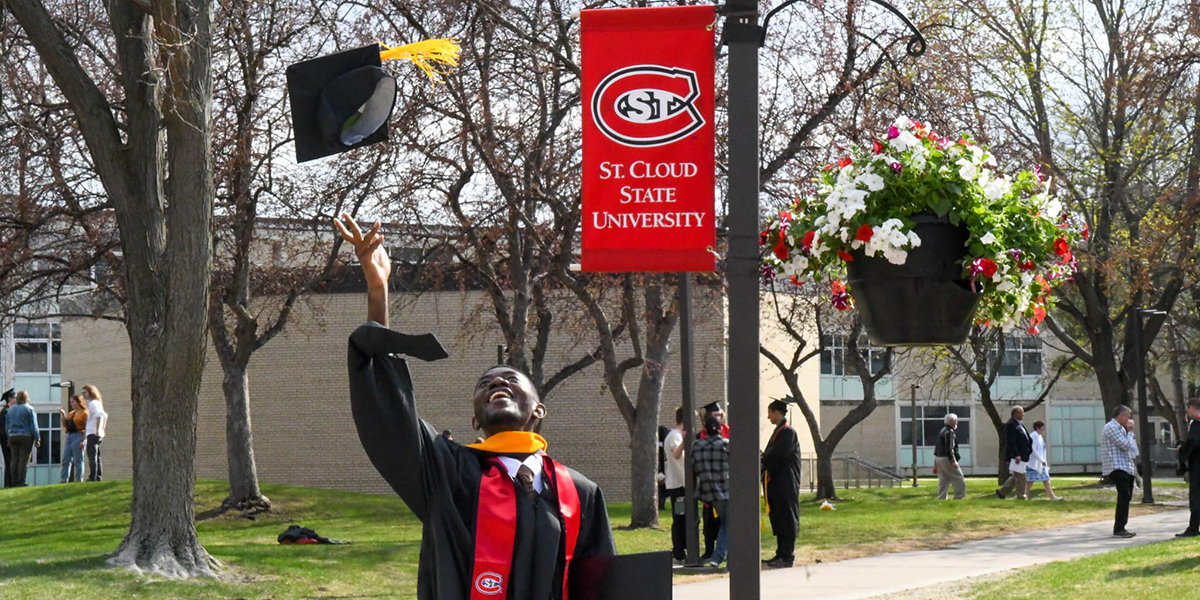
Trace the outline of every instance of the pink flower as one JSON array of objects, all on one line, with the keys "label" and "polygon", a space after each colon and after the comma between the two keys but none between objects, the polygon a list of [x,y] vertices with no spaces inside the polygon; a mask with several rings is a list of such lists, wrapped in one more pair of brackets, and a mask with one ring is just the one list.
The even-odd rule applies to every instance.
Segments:
[{"label": "pink flower", "polygon": [[847,310],[853,306],[853,301],[842,282],[834,281],[832,287],[831,305],[839,311]]},{"label": "pink flower", "polygon": [[903,165],[898,162],[892,162],[889,166],[895,175],[900,175],[903,171]]},{"label": "pink flower", "polygon": [[775,277],[775,271],[772,266],[767,264],[762,264],[762,270],[761,275],[764,285],[771,283]]},{"label": "pink flower", "polygon": [[894,139],[898,137],[900,133],[897,127],[893,125],[889,127],[887,137],[889,140]]},{"label": "pink flower", "polygon": [[1044,178],[1043,173],[1041,165],[1035,165],[1034,171],[1036,178],[1039,183],[1044,183]]}]

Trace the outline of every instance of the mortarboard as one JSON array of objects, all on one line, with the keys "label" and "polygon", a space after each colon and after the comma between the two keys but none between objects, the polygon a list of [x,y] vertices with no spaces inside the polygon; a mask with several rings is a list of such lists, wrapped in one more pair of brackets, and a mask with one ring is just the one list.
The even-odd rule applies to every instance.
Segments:
[{"label": "mortarboard", "polygon": [[297,161],[303,162],[388,140],[387,122],[395,105],[397,90],[396,80],[382,67],[382,60],[409,60],[435,81],[438,73],[431,63],[457,65],[458,45],[451,39],[434,39],[389,49],[374,44],[293,64],[286,71],[288,94],[290,100]]},{"label": "mortarboard", "polygon": [[5,402],[11,397],[15,397],[15,388],[11,388],[0,395],[0,402]]},{"label": "mortarboard", "polygon": [[786,415],[788,411],[788,405],[786,400],[782,399],[778,399],[771,402],[768,406],[769,410],[772,410],[780,413]]},{"label": "mortarboard", "polygon": [[722,410],[717,402],[712,402],[702,407],[706,413],[711,413],[716,412]]}]

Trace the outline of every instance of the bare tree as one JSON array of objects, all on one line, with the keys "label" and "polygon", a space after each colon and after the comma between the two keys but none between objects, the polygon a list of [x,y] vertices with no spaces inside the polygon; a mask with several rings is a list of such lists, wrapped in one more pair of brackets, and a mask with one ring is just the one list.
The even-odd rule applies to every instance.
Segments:
[{"label": "bare tree", "polygon": [[212,574],[217,564],[200,545],[193,524],[194,449],[199,386],[204,364],[208,294],[211,263],[211,224],[214,192],[211,153],[211,7],[203,0],[147,4],[121,0],[105,2],[115,55],[116,85],[99,84],[80,62],[79,51],[92,43],[63,27],[39,0],[6,0],[5,4],[28,37],[59,92],[73,111],[96,171],[111,204],[120,236],[127,286],[127,326],[132,351],[133,459],[134,478],[130,528],[112,562],[174,577]]}]

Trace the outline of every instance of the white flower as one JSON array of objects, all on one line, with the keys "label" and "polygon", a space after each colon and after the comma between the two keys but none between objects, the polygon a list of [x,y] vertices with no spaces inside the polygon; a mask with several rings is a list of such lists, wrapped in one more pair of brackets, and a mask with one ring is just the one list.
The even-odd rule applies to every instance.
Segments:
[{"label": "white flower", "polygon": [[1060,201],[1059,202],[1056,198],[1050,197],[1046,203],[1043,211],[1049,218],[1054,219],[1058,218],[1062,211],[1063,207]]},{"label": "white flower", "polygon": [[1001,292],[1008,292],[1016,288],[1016,286],[1011,279],[1005,279],[1000,282],[996,289]]},{"label": "white flower", "polygon": [[889,141],[889,144],[900,152],[904,152],[913,147],[920,145],[920,141],[909,131],[905,130],[900,132],[899,136]]},{"label": "white flower", "polygon": [[992,232],[989,232],[980,238],[980,242],[986,245],[990,245],[996,243],[996,238]]},{"label": "white flower", "polygon": [[978,146],[971,146],[970,150],[972,154],[972,161],[974,164],[979,165],[983,162],[984,155],[984,151]]},{"label": "white flower", "polygon": [[1008,194],[1011,188],[1011,184],[1007,179],[1000,177],[984,183],[984,174],[988,174],[988,170],[984,170],[981,174],[980,179],[980,183],[983,187],[983,191],[986,198],[990,200],[996,200]]},{"label": "white flower", "polygon": [[913,126],[913,122],[907,117],[902,115],[902,116],[897,117],[893,124],[895,126],[899,129],[904,130],[910,129]]},{"label": "white flower", "polygon": [[906,263],[908,253],[904,250],[892,249],[888,249],[883,251],[885,258],[891,263],[897,265],[902,265]]},{"label": "white flower", "polygon": [[976,178],[978,174],[978,168],[974,163],[964,158],[959,160],[956,164],[960,165],[959,174],[962,179],[966,181],[970,181]]},{"label": "white flower", "polygon": [[921,246],[921,240],[919,236],[914,232],[910,231],[907,236],[909,241],[910,247],[915,248]]},{"label": "white flower", "polygon": [[882,177],[872,172],[867,172],[858,176],[855,181],[860,184],[865,185],[869,191],[878,191],[884,189],[884,181]]}]

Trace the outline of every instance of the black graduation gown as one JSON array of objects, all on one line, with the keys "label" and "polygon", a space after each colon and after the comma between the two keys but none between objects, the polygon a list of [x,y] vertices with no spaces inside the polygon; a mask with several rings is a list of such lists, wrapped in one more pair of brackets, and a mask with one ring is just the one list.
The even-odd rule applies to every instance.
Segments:
[{"label": "black graduation gown", "polygon": [[767,479],[766,494],[770,510],[770,520],[774,535],[798,535],[799,511],[799,493],[801,476],[800,450],[797,433],[784,420],[777,427],[762,455],[762,469]]},{"label": "black graduation gown", "polygon": [[1189,419],[1189,427],[1186,440],[1180,451],[1181,465],[1185,467],[1189,474],[1189,507],[1192,513],[1193,522],[1200,521],[1200,421],[1193,419]]},{"label": "black graduation gown", "polygon": [[[445,438],[417,415],[411,377],[402,354],[432,360],[446,356],[433,336],[408,336],[369,322],[351,334],[348,359],[352,413],[363,446],[374,466],[423,524],[417,591],[419,600],[468,600],[471,595],[478,499],[483,466],[493,454],[462,446]],[[517,486],[517,524],[508,600],[561,600],[564,544],[557,499],[551,486],[546,485],[535,503]],[[574,557],[610,556],[616,553],[603,494],[596,484],[569,468],[580,499],[580,528]]]}]

